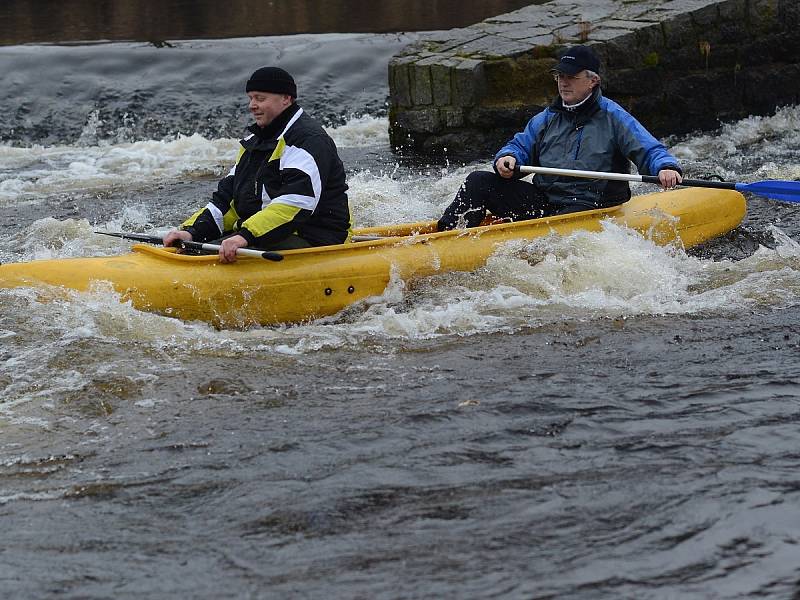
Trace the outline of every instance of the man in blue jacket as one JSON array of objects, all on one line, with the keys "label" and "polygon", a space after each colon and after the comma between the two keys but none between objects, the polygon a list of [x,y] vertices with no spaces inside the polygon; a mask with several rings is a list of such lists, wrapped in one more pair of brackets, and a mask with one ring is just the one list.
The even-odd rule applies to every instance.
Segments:
[{"label": "man in blue jacket", "polygon": [[576,46],[567,50],[553,70],[560,96],[546,109],[538,114],[497,153],[494,160],[494,172],[478,171],[470,174],[438,223],[439,231],[479,225],[489,211],[496,217],[521,220],[617,205],[627,201],[631,196],[628,182],[536,175],[532,184],[521,180],[514,166],[527,165],[591,171],[628,173],[631,160],[643,176],[657,174],[664,189],[675,187],[682,179],[678,161],[631,115],[615,102],[602,96],[599,59],[589,46]]}]

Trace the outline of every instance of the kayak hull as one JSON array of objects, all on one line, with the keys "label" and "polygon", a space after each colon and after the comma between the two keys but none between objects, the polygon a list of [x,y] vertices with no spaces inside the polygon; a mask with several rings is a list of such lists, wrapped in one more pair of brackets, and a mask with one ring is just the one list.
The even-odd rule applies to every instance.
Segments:
[{"label": "kayak hull", "polygon": [[180,255],[171,249],[135,244],[131,253],[117,256],[44,260],[0,265],[0,288],[47,285],[85,291],[102,282],[109,282],[125,301],[130,301],[134,307],[186,320],[202,320],[219,327],[241,327],[299,322],[333,314],[362,299],[383,294],[392,277],[407,280],[453,271],[471,271],[483,266],[500,244],[517,239],[532,239],[552,234],[566,235],[578,230],[599,231],[606,218],[636,230],[659,244],[678,242],[688,248],[728,232],[742,221],[746,208],[744,197],[736,191],[687,189],[639,196],[621,206],[541,219],[488,225],[472,229],[436,232],[434,222],[414,223],[356,230],[357,239],[382,236],[378,239],[333,246],[284,251],[280,263],[246,256],[231,264],[220,264],[215,256]]}]

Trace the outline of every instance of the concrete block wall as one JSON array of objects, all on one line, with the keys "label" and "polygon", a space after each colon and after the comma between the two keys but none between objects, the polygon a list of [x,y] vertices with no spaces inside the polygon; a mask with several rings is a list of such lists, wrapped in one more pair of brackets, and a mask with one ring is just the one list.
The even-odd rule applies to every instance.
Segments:
[{"label": "concrete block wall", "polygon": [[393,147],[426,154],[477,155],[491,153],[555,98],[557,88],[549,72],[563,49],[578,43],[590,44],[602,59],[603,93],[624,105],[658,137],[715,128],[722,122],[755,114],[769,114],[778,106],[800,102],[800,2],[796,0],[554,0],[486,20],[470,27],[431,34],[394,57],[389,66],[390,106],[390,137]]}]

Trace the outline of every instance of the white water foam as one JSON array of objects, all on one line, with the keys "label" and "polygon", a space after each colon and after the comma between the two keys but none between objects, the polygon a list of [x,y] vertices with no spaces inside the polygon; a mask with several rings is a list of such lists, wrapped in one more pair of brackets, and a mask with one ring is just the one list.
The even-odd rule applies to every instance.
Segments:
[{"label": "white water foam", "polygon": [[105,256],[123,253],[130,250],[130,242],[107,236],[97,235],[94,231],[148,231],[154,234],[154,226],[150,221],[150,209],[144,205],[129,205],[122,208],[121,213],[105,223],[90,224],[87,219],[69,219],[59,220],[49,216],[35,221],[16,234],[0,239],[0,262],[23,262],[32,260],[94,256]]},{"label": "white water foam", "polygon": [[[29,299],[31,311],[41,310],[61,332],[56,336],[66,340],[82,335],[139,342],[159,347],[167,340],[180,346],[226,348],[232,352],[270,349],[288,353],[300,353],[382,340],[419,340],[451,335],[461,336],[536,327],[568,319],[625,318],[646,315],[729,314],[762,306],[778,308],[796,304],[800,299],[800,245],[776,228],[771,233],[779,244],[773,249],[763,247],[741,261],[715,261],[689,256],[680,247],[661,247],[625,228],[606,221],[601,232],[579,231],[564,237],[554,235],[528,242],[513,241],[500,248],[484,267],[473,273],[448,273],[409,284],[396,279],[384,294],[334,316],[308,324],[282,328],[257,328],[247,331],[217,331],[207,326],[144,313],[122,303],[110,288],[100,286],[89,294],[69,293],[70,300],[43,303]],[[48,219],[38,222],[45,238],[70,229],[78,254],[97,254],[100,248],[86,240],[96,240],[86,222],[64,223]],[[70,243],[64,243],[56,254],[69,255],[72,251]]]},{"label": "white water foam", "polygon": [[353,174],[348,181],[350,188],[348,193],[356,226],[364,227],[396,223],[404,223],[438,219],[444,209],[452,200],[457,189],[473,167],[463,167],[454,169],[442,168],[436,173],[422,176],[399,173],[399,169],[374,173],[370,169]]},{"label": "white water foam", "polygon": [[[14,329],[5,331],[3,335],[2,355],[4,359],[0,363],[0,379],[4,382],[0,405],[0,414],[8,415],[15,406],[36,400],[47,401],[53,394],[64,393],[80,388],[85,382],[85,377],[75,369],[66,365],[57,369],[52,367],[52,358],[62,352],[68,341],[59,334],[63,329],[63,322],[58,315],[52,315],[39,304],[40,291],[21,288],[0,291],[0,313],[5,314],[15,314]],[[46,342],[28,343],[28,339],[45,333],[49,335]],[[80,328],[75,327],[75,335],[79,334]]]},{"label": "white water foam", "polygon": [[238,141],[229,139],[209,140],[198,134],[171,140],[85,146],[63,146],[19,148],[8,146],[0,146],[0,204],[13,204],[22,201],[31,201],[54,195],[64,195],[72,193],[90,194],[111,189],[136,188],[188,176],[199,177],[218,175],[229,169],[236,156]]},{"label": "white water foam", "polygon": [[374,146],[382,146],[388,150],[389,146],[388,121],[386,118],[379,118],[366,115],[349,118],[343,126],[325,128],[339,148],[356,148]]},{"label": "white water foam", "polygon": [[[74,193],[91,194],[114,189],[135,189],[187,177],[195,178],[220,176],[227,172],[235,161],[239,147],[237,138],[208,139],[198,134],[171,139],[127,142],[121,129],[118,143],[98,142],[92,133],[97,124],[90,118],[83,135],[75,145],[17,147],[6,144],[0,146],[0,205],[34,201],[50,196]],[[351,119],[343,125],[328,130],[340,147],[380,146],[388,151],[388,120],[360,115]]]},{"label": "white water foam", "polygon": [[762,166],[751,175],[752,179],[763,178],[796,179],[800,178],[800,162],[786,160],[787,149],[800,150],[800,106],[781,107],[771,116],[753,116],[731,123],[723,125],[718,131],[708,134],[694,136],[690,139],[672,146],[671,151],[680,161],[714,161],[714,165],[725,179],[743,178],[749,175],[742,170],[745,163],[751,161],[753,156],[758,156]]},{"label": "white water foam", "polygon": [[[552,236],[527,243],[509,243],[475,273],[452,273],[428,278],[407,288],[397,286],[359,311],[350,310],[343,316],[282,331],[283,343],[275,349],[284,352],[301,352],[384,341],[390,349],[396,341],[413,341],[453,335],[460,336],[544,326],[568,320],[652,316],[710,314],[735,316],[741,309],[780,308],[800,303],[800,245],[777,231],[773,233],[780,242],[776,249],[761,248],[746,260],[717,262],[690,256],[679,248],[658,246],[631,231],[608,222],[601,233],[579,232],[563,237]],[[257,331],[248,333],[251,342],[260,335]]]},{"label": "white water foam", "polygon": [[65,491],[63,490],[54,490],[56,491],[34,492],[30,492],[0,495],[0,506],[12,502],[16,502],[21,500],[34,501],[48,501],[63,498]]},{"label": "white water foam", "polygon": [[735,316],[739,311],[792,306],[800,302],[800,245],[776,230],[773,234],[780,243],[775,249],[763,248],[742,261],[715,261],[688,256],[681,248],[657,246],[634,232],[608,222],[600,233],[578,232],[564,237],[552,236],[527,243],[511,242],[491,257],[485,267],[473,273],[449,273],[408,284],[395,278],[385,293],[346,310],[339,315],[296,326],[229,331],[199,330],[194,325],[176,332],[175,344],[224,346],[231,353],[275,352],[301,354],[327,349],[372,345],[378,351],[392,352],[401,343],[445,337],[513,331],[572,320],[652,316],[709,314]]}]

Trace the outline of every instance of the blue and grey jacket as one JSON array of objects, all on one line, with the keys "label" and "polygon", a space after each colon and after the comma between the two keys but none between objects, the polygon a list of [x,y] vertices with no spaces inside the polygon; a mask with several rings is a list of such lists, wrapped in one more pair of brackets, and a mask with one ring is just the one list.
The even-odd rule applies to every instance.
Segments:
[{"label": "blue and grey jacket", "polygon": [[264,129],[254,125],[249,128],[251,135],[243,139],[236,164],[229,174],[221,180],[209,203],[184,222],[181,227],[191,233],[196,241],[207,241],[236,233],[242,235],[251,246],[268,247],[292,234],[297,234],[314,246],[343,243],[350,237],[351,220],[344,169],[333,141],[322,128],[296,104],[292,104]]},{"label": "blue and grey jacket", "polygon": [[[559,96],[553,104],[530,120],[524,130],[516,135],[496,154],[494,163],[503,156],[515,156],[518,165],[524,165],[592,171],[630,173],[630,160],[634,163],[641,175],[657,175],[660,170],[668,168],[680,171],[678,161],[669,153],[664,145],[655,138],[631,115],[615,102],[602,96],[599,85],[587,101],[575,110],[565,109]],[[535,175],[534,181],[552,203],[558,205],[584,204],[589,208],[612,206],[627,201],[631,196],[628,182]]]}]

